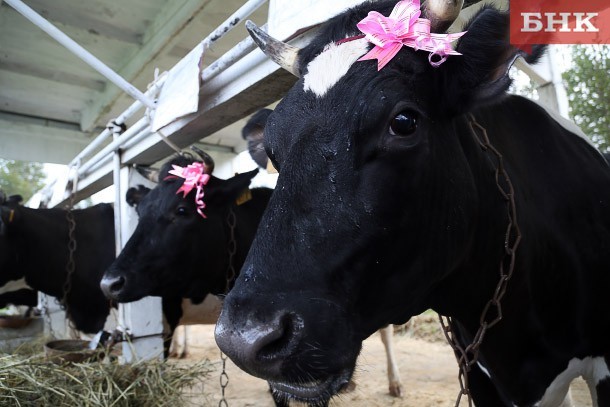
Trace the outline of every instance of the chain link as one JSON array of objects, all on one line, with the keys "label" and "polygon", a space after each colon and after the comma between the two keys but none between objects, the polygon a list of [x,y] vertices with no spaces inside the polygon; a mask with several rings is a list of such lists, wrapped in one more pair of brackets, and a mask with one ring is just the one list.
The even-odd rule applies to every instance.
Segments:
[{"label": "chain link", "polygon": [[226,371],[226,365],[227,357],[221,350],[220,355],[222,362],[222,372],[220,376],[221,396],[218,406],[221,407],[228,407],[228,403],[226,399],[226,388],[229,382],[229,377]]},{"label": "chain link", "polygon": [[472,133],[483,151],[495,157],[497,162],[495,173],[496,186],[506,203],[508,218],[508,223],[504,239],[504,254],[499,267],[500,278],[496,286],[493,296],[485,305],[480,317],[480,326],[471,343],[464,348],[457,340],[455,333],[455,325],[452,317],[445,317],[439,314],[439,318],[445,337],[455,353],[458,362],[460,390],[455,405],[459,407],[463,395],[468,397],[468,406],[473,406],[468,381],[468,373],[477,361],[481,344],[485,336],[487,330],[497,324],[502,318],[502,312],[501,301],[506,291],[508,283],[512,276],[514,269],[516,252],[521,239],[521,233],[517,221],[516,206],[514,198],[514,189],[509,176],[504,167],[502,154],[491,145],[486,129],[475,120],[474,116],[470,115],[469,125]]},{"label": "chain link", "polygon": [[68,260],[66,266],[66,278],[63,285],[61,304],[61,308],[65,310],[67,318],[69,318],[70,314],[67,298],[72,288],[72,277],[75,271],[75,261],[74,257],[77,247],[77,243],[75,237],[75,232],[76,224],[73,213],[74,199],[74,194],[71,194],[68,209],[67,207],[66,217],[68,225],[68,235],[69,239],[68,246]]},{"label": "chain link", "polygon": [[[227,277],[226,279],[225,294],[229,291],[231,284],[237,275],[234,264],[234,258],[237,252],[237,243],[235,238],[236,216],[233,208],[230,208],[227,218],[227,224],[229,227],[228,260]],[[226,371],[226,366],[227,356],[222,352],[219,353],[222,361],[222,371],[220,376],[221,396],[219,403],[219,407],[228,407],[228,403],[225,397],[226,388],[229,382],[229,377]]]}]

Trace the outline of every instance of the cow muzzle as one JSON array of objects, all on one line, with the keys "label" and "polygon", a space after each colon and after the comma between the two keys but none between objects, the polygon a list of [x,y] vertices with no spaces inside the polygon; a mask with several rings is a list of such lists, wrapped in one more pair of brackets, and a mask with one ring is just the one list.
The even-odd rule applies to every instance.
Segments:
[{"label": "cow muzzle", "polygon": [[268,380],[275,394],[287,400],[295,400],[313,405],[324,405],[348,383],[351,377],[360,348],[360,343],[352,343],[349,352],[337,345],[334,340],[332,344],[318,342],[320,332],[329,332],[332,337],[337,336],[332,327],[325,326],[323,321],[332,321],[333,326],[343,326],[340,322],[335,324],[336,319],[331,316],[320,321],[319,309],[312,313],[294,311],[303,307],[294,307],[289,311],[282,307],[273,310],[263,309],[262,304],[255,304],[248,301],[248,305],[230,293],[223,306],[223,310],[216,326],[215,335],[216,341],[221,350],[240,368],[250,374]]},{"label": "cow muzzle", "polygon": [[110,299],[115,301],[122,302],[122,296],[126,283],[126,279],[122,276],[104,276],[100,284],[100,287],[105,296]]}]

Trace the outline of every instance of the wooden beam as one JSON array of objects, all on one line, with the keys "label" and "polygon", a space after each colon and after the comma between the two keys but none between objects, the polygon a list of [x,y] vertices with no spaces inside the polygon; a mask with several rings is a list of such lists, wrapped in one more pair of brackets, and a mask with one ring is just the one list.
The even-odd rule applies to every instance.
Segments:
[{"label": "wooden beam", "polygon": [[[168,45],[198,11],[208,4],[210,0],[184,0],[167,2],[165,8],[159,13],[159,17],[151,24],[150,28],[144,36],[144,44],[132,57],[128,58],[126,63],[118,72],[125,80],[132,81],[143,69],[164,47]],[[121,94],[121,90],[113,85],[109,85],[105,91],[97,96],[92,104],[83,111],[81,119],[81,129],[90,130],[111,105]]]},{"label": "wooden beam", "polygon": [[0,105],[2,110],[28,116],[36,115],[43,118],[72,123],[78,122],[80,118],[79,111],[87,100],[93,97],[94,92],[82,87],[59,83],[54,81],[3,70],[0,74]]},{"label": "wooden beam", "polygon": [[46,124],[34,122],[22,122],[7,118],[3,116],[0,120],[0,158],[27,161],[66,164],[88,144],[89,140],[82,132],[68,128],[55,126],[50,121]]},{"label": "wooden beam", "polygon": [[65,71],[52,69],[46,65],[27,63],[17,62],[9,60],[3,60],[0,56],[0,70],[4,70],[44,79],[50,79],[57,82],[65,83],[81,87],[100,92],[106,88],[106,83],[101,79],[90,79],[77,74],[70,73]]},{"label": "wooden beam", "polygon": [[66,3],[59,1],[37,0],[28,0],[27,4],[36,11],[50,21],[78,28],[96,35],[129,43],[138,45],[142,45],[142,33],[134,30],[133,26],[125,28],[118,26],[116,20],[122,18],[128,18],[128,16],[121,16],[121,11],[123,7],[118,3],[93,1],[85,2],[75,2],[70,5],[70,9],[66,11]]}]

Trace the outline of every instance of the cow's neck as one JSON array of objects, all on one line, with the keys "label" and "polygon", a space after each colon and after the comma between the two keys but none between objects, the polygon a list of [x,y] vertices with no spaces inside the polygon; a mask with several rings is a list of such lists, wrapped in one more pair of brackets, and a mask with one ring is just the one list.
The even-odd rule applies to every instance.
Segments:
[{"label": "cow's neck", "polygon": [[36,209],[22,208],[23,215],[21,224],[18,231],[21,240],[18,258],[18,265],[21,269],[27,282],[34,288],[53,296],[61,296],[63,283],[65,279],[68,248],[68,232],[67,221],[65,217],[65,211],[53,209]]}]

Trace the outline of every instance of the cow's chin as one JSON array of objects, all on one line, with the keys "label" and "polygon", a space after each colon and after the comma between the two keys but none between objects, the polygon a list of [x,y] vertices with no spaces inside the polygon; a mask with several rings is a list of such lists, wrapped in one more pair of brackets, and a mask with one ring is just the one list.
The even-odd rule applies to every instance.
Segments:
[{"label": "cow's chin", "polygon": [[306,403],[310,406],[327,406],[330,399],[344,388],[348,384],[352,374],[352,369],[344,371],[337,375],[331,376],[323,380],[312,381],[297,383],[290,383],[273,381],[269,381],[271,388],[275,395],[286,401],[293,400],[304,403]]}]

